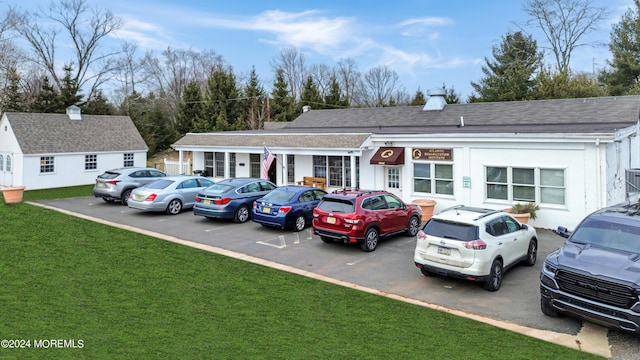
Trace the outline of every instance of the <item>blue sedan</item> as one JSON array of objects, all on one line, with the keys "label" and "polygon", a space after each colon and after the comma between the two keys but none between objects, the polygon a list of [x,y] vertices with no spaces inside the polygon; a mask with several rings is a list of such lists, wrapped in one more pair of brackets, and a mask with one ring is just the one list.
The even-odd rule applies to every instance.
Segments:
[{"label": "blue sedan", "polygon": [[300,231],[304,229],[306,225],[312,223],[313,210],[327,193],[324,191],[313,187],[305,186],[294,186],[290,185],[277,188],[263,197],[257,200],[253,203],[252,220],[263,225],[279,228],[291,228],[296,231]]},{"label": "blue sedan", "polygon": [[210,218],[232,219],[236,222],[241,223],[248,221],[251,215],[251,208],[255,200],[264,196],[271,191],[278,187],[268,180],[256,178],[232,178],[220,181],[198,193],[193,210],[194,215],[204,216]]}]

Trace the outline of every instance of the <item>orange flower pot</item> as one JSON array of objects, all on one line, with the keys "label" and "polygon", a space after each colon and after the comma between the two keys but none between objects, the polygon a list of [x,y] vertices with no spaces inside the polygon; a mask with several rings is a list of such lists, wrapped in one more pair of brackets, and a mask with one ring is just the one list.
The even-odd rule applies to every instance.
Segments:
[{"label": "orange flower pot", "polygon": [[23,195],[25,188],[24,186],[13,186],[9,187],[2,187],[1,189],[5,203],[17,203],[22,202],[23,198]]}]

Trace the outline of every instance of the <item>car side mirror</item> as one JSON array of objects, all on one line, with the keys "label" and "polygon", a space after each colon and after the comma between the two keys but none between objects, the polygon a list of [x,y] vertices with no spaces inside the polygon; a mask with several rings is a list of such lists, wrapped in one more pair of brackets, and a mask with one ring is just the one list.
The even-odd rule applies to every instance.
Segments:
[{"label": "car side mirror", "polygon": [[571,233],[566,227],[562,226],[558,226],[558,227],[555,232],[559,235],[565,238],[567,238],[569,237]]},{"label": "car side mirror", "polygon": [[521,224],[521,230],[526,230],[528,229],[528,225],[526,224]]}]

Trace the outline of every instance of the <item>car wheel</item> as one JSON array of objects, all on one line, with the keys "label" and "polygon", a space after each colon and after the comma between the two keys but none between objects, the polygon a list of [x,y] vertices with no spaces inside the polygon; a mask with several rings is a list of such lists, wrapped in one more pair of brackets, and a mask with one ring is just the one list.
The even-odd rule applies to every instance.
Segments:
[{"label": "car wheel", "polygon": [[370,252],[375,250],[378,244],[379,239],[379,235],[377,230],[374,228],[370,228],[366,231],[364,240],[361,244],[361,248],[363,251]]},{"label": "car wheel", "polygon": [[128,199],[130,195],[132,190],[130,189],[126,189],[128,190],[124,190],[121,196],[121,203],[124,205],[128,205]]},{"label": "car wheel", "polygon": [[540,304],[542,313],[547,316],[552,317],[558,317],[559,313],[555,310],[553,308],[550,303],[550,300],[543,297],[541,297],[541,299]]},{"label": "car wheel", "polygon": [[295,231],[301,231],[305,228],[306,224],[306,220],[304,214],[300,215],[296,218],[294,228]]},{"label": "car wheel", "polygon": [[326,243],[331,243],[334,241],[330,238],[325,236],[320,236],[321,240]]},{"label": "car wheel", "polygon": [[239,223],[243,223],[249,220],[250,215],[248,207],[245,205],[241,205],[236,211],[234,219],[235,222]]},{"label": "car wheel", "polygon": [[166,213],[172,215],[176,215],[180,213],[182,209],[182,202],[178,199],[174,199],[169,202],[169,203],[166,209]]},{"label": "car wheel", "polygon": [[419,230],[420,226],[420,221],[417,216],[412,216],[409,221],[407,229],[406,235],[410,237],[416,236]]},{"label": "car wheel", "polygon": [[536,240],[532,239],[529,244],[527,255],[525,260],[525,264],[528,266],[534,266],[536,262],[537,256],[537,244]]},{"label": "car wheel", "polygon": [[430,271],[423,267],[420,269],[422,274],[425,276],[431,277],[435,275],[435,273]]},{"label": "car wheel", "polygon": [[492,262],[490,273],[488,277],[484,282],[484,289],[491,291],[497,291],[500,289],[502,280],[503,270],[502,262],[497,259]]}]

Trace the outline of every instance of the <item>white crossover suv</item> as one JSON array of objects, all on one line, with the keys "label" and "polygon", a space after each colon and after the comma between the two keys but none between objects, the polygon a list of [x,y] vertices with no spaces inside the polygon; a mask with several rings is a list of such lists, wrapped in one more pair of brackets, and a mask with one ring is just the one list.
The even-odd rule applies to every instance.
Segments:
[{"label": "white crossover suv", "polygon": [[415,264],[425,276],[432,276],[436,274],[468,280],[482,282],[484,288],[490,291],[496,291],[500,289],[503,273],[509,268],[522,262],[529,267],[535,265],[537,254],[537,234],[532,226],[520,223],[507,213],[497,210],[460,206],[449,208],[433,216],[418,233],[414,257]]}]

